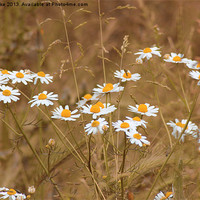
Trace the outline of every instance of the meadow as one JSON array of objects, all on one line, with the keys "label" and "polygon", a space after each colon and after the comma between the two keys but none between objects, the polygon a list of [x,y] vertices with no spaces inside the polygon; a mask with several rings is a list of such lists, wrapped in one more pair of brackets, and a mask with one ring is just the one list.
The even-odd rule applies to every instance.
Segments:
[{"label": "meadow", "polygon": [[79,199],[88,200],[173,200],[200,200],[200,160],[199,156],[200,150],[200,111],[199,107],[200,63],[199,47],[200,43],[200,3],[196,1],[174,0],[159,0],[155,1],[139,0],[119,0],[73,1],[68,3],[59,1],[42,1],[46,6],[33,5],[37,1],[23,2],[29,6],[21,6],[21,2],[0,7],[0,83],[0,199],[19,200],[29,199],[34,200],[75,200]]}]

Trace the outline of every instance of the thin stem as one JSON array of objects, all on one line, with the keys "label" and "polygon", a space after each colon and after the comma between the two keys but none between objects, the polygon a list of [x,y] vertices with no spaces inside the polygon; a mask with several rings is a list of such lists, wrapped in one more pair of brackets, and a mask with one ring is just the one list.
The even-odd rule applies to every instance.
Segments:
[{"label": "thin stem", "polygon": [[104,52],[103,37],[102,22],[102,17],[100,4],[100,0],[98,0],[98,10],[99,20],[100,34],[100,38],[101,52],[102,56],[101,60],[102,58],[103,72],[104,76],[104,80],[105,84],[107,82],[106,77],[105,62]]}]

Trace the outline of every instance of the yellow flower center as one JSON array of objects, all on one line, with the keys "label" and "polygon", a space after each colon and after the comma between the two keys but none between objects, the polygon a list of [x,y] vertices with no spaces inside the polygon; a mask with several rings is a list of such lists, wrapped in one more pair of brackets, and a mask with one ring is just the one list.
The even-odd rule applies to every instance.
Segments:
[{"label": "yellow flower center", "polygon": [[140,121],[142,120],[138,117],[134,117],[133,120],[136,121]]},{"label": "yellow flower center", "polygon": [[198,78],[200,79],[200,74]]},{"label": "yellow flower center", "polygon": [[143,51],[143,53],[151,53],[153,51],[149,48],[145,48]]},{"label": "yellow flower center", "polygon": [[200,68],[200,62],[199,62],[196,67],[196,68]]},{"label": "yellow flower center", "polygon": [[95,104],[96,105],[92,105],[90,109],[90,112],[97,113],[101,112],[100,111],[100,106]]},{"label": "yellow flower center", "polygon": [[71,117],[71,111],[67,109],[63,109],[62,113],[61,111],[61,116],[66,118]]},{"label": "yellow flower center", "polygon": [[8,70],[2,70],[1,73],[4,74],[9,74]]},{"label": "yellow flower center", "polygon": [[105,108],[104,107],[103,103],[99,101],[100,102],[98,102],[95,104],[101,107],[101,108]]},{"label": "yellow flower center", "polygon": [[43,93],[41,93],[38,97],[39,100],[43,100],[47,98],[47,95]]},{"label": "yellow flower center", "polygon": [[[176,125],[182,128],[184,128],[185,124],[180,123],[182,122],[177,122]],[[186,129],[187,129],[187,128],[186,127]]]},{"label": "yellow flower center", "polygon": [[8,189],[10,190],[6,193],[9,195],[15,195],[17,192],[13,189]]},{"label": "yellow flower center", "polygon": [[88,94],[87,94],[83,96],[85,97],[84,98],[88,100],[92,98],[92,95]]},{"label": "yellow flower center", "polygon": [[11,95],[11,91],[6,89],[7,90],[3,90],[2,94],[5,96],[10,96]]},{"label": "yellow flower center", "polygon": [[96,127],[99,126],[100,122],[98,121],[93,121],[91,125],[92,127]]},{"label": "yellow flower center", "polygon": [[41,77],[45,77],[46,74],[42,71],[38,72],[37,75]]},{"label": "yellow flower center", "polygon": [[18,72],[17,74],[16,72],[16,77],[19,78],[24,78],[24,74],[20,72]]},{"label": "yellow flower center", "polygon": [[120,127],[123,128],[129,128],[130,127],[129,123],[125,122],[121,123]]},{"label": "yellow flower center", "polygon": [[127,72],[123,74],[123,77],[126,78],[131,78],[131,73]]},{"label": "yellow flower center", "polygon": [[106,84],[104,88],[101,90],[104,92],[108,92],[113,89],[113,84],[109,83],[107,84]]},{"label": "yellow flower center", "polygon": [[141,139],[141,135],[138,133],[134,134],[133,133],[133,137],[136,139],[140,140]]},{"label": "yellow flower center", "polygon": [[167,199],[172,193],[173,195],[173,192],[167,192],[165,196],[166,196]]},{"label": "yellow flower center", "polygon": [[176,55],[173,59],[173,61],[177,61],[175,62],[180,61],[181,61],[181,57],[177,56]]},{"label": "yellow flower center", "polygon": [[148,110],[146,105],[144,104],[140,104],[138,107],[138,111],[141,112],[146,113]]}]

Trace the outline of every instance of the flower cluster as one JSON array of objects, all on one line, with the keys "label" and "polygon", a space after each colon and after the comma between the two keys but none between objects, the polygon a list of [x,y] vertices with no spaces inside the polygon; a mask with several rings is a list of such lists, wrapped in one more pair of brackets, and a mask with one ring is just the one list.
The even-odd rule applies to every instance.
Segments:
[{"label": "flower cluster", "polygon": [[3,187],[4,188],[0,188],[0,199],[5,199],[9,198],[9,200],[22,200],[26,199],[26,195],[18,192],[14,189],[10,189]]}]

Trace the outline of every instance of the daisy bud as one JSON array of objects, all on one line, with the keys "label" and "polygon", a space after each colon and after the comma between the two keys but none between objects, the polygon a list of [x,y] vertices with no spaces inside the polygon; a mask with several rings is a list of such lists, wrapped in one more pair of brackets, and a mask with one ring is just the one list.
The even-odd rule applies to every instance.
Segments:
[{"label": "daisy bud", "polygon": [[[28,193],[33,194],[35,193],[35,187],[34,186],[30,186],[28,189]],[[27,197],[28,197],[28,196],[27,195]]]},{"label": "daisy bud", "polygon": [[104,175],[102,178],[103,178],[104,180],[108,177]]},{"label": "daisy bud", "polygon": [[108,129],[108,127],[109,126],[105,125],[101,128],[105,131],[109,130]]},{"label": "daisy bud", "polygon": [[142,64],[143,62],[144,61],[140,58],[136,58],[136,63],[138,64]]},{"label": "daisy bud", "polygon": [[171,54],[166,54],[162,57],[165,59],[169,59],[170,55]]},{"label": "daisy bud", "polygon": [[25,199],[24,195],[18,195],[16,199],[17,200],[24,200]]},{"label": "daisy bud", "polygon": [[30,199],[31,197],[31,195],[27,195],[27,199]]},{"label": "daisy bud", "polygon": [[48,145],[52,147],[56,146],[55,145],[55,140],[51,138],[48,142]]}]

